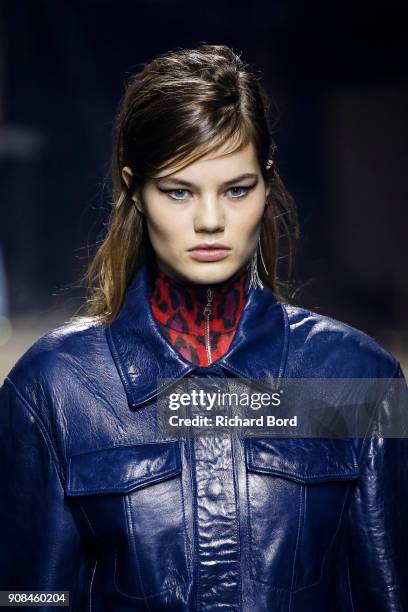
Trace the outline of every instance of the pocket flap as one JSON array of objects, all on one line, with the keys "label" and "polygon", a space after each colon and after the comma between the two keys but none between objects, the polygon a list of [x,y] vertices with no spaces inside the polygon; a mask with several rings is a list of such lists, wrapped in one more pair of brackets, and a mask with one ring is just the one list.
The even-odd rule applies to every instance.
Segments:
[{"label": "pocket flap", "polygon": [[360,470],[352,443],[348,439],[288,438],[254,438],[244,439],[247,469],[255,472],[278,475],[302,483],[321,482],[335,480],[346,480],[355,479],[360,476]]},{"label": "pocket flap", "polygon": [[112,447],[73,455],[69,458],[66,488],[67,495],[76,496],[92,494],[125,493],[141,487],[170,477],[182,471],[179,441],[165,441]]}]

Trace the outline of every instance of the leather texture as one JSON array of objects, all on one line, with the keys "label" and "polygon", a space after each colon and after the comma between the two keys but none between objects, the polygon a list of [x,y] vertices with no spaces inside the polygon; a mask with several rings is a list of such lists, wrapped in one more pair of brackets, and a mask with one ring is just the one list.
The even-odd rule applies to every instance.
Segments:
[{"label": "leather texture", "polygon": [[405,520],[408,515],[408,440],[404,438],[242,438],[233,435],[182,439],[159,438],[157,431],[157,392],[168,380],[192,376],[218,378],[400,378],[405,383],[399,362],[374,339],[344,323],[306,309],[281,303],[269,289],[251,288],[229,351],[206,368],[184,360],[161,334],[148,304],[152,280],[147,264],[134,275],[118,318],[108,327],[91,318],[65,324],[42,335],[18,361],[0,389],[0,590],[69,590],[71,611],[82,612],[166,610],[182,612],[224,610],[233,612],[407,612],[408,608],[408,540]]}]

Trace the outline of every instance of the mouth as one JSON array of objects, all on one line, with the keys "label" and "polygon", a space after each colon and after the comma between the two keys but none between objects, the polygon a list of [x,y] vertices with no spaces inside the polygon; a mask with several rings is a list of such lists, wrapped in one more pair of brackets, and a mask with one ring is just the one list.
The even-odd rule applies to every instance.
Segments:
[{"label": "mouth", "polygon": [[231,250],[230,247],[217,243],[209,245],[210,244],[200,244],[188,250],[189,253],[192,258],[198,261],[217,261],[226,258]]}]

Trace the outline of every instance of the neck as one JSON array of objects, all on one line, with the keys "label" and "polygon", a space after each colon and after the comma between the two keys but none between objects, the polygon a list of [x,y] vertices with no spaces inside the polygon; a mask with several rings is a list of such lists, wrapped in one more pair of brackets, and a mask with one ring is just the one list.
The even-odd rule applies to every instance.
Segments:
[{"label": "neck", "polygon": [[152,313],[166,338],[187,360],[202,366],[211,364],[228,350],[245,304],[249,283],[249,270],[245,267],[224,282],[205,285],[178,281],[157,269],[150,300]]},{"label": "neck", "polygon": [[246,295],[249,285],[249,266],[240,269],[230,277],[224,281],[216,283],[196,283],[191,281],[183,280],[176,278],[170,274],[156,267],[156,286],[158,281],[167,285],[169,289],[184,295],[186,299],[190,298],[191,300],[201,302],[207,302],[209,289],[214,299],[220,298],[221,300],[225,298],[229,292],[239,287]]}]

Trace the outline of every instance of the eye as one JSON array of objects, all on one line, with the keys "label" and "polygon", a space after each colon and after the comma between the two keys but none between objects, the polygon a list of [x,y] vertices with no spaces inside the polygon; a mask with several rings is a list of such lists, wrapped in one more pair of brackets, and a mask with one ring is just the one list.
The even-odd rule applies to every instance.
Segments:
[{"label": "eye", "polygon": [[[245,195],[253,188],[253,186],[243,187],[245,186],[239,187],[241,186],[237,186],[229,189],[230,192],[234,192],[236,194],[231,196],[234,199],[239,199],[246,196]],[[244,191],[244,193],[240,195],[236,193],[236,190],[240,191]]]},{"label": "eye", "polygon": [[171,190],[161,189],[159,187],[159,190],[163,193],[164,193],[168,194],[169,197],[174,200],[184,200],[187,198],[183,197],[179,197],[176,195],[176,198],[175,196],[169,194],[178,194],[179,196],[181,191],[183,193],[187,193],[186,189],[179,188]]}]

